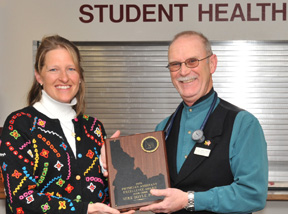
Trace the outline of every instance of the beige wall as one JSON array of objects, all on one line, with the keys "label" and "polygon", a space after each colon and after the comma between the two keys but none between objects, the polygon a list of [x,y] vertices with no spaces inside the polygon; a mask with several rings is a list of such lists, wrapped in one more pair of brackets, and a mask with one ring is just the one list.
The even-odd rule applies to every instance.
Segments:
[{"label": "beige wall", "polygon": [[[0,107],[0,126],[2,126],[7,115],[13,111],[23,107],[25,104],[26,95],[33,78],[32,49],[32,44],[33,40],[40,40],[44,35],[57,33],[73,41],[166,41],[171,39],[174,34],[180,31],[191,29],[203,32],[212,40],[288,40],[288,34],[287,21],[281,20],[281,15],[276,15],[276,21],[272,21],[272,6],[265,7],[265,20],[263,20],[262,11],[255,3],[260,3],[276,4],[276,8],[281,8],[283,4],[284,0],[254,0],[256,1],[242,0],[235,1],[227,0],[182,0],[181,4],[189,4],[183,10],[183,21],[179,20],[179,10],[174,8],[174,17],[172,23],[165,20],[161,22],[143,22],[142,20],[132,23],[113,23],[109,20],[107,10],[104,15],[104,22],[100,23],[96,16],[98,11],[93,10],[95,17],[93,22],[86,24],[79,21],[80,14],[79,9],[84,1],[74,0],[51,0],[47,1],[41,0],[16,1],[6,0],[0,0]],[[219,18],[223,20],[230,20],[237,3],[241,6],[245,21],[237,19],[233,21],[216,21],[215,14],[215,10],[213,10],[213,20],[209,21],[206,15],[201,23],[198,16],[198,5],[202,3],[204,8],[211,4],[215,8],[217,3],[223,3],[228,5],[220,7]],[[167,7],[171,4],[175,4],[174,0],[126,0],[121,2],[124,6],[128,4],[136,4],[142,9],[144,4],[153,4],[157,5],[162,4]],[[269,211],[262,213],[284,213],[280,211],[288,208],[287,202],[279,203],[268,202],[268,207]],[[88,0],[84,3],[92,5],[98,4],[114,4],[116,11],[120,1],[112,0]],[[251,4],[251,18],[257,19],[260,21],[247,21],[247,3]],[[157,17],[156,13],[148,15],[148,18],[153,19]],[[0,213],[3,213],[3,199],[0,202]]]},{"label": "beige wall", "polygon": [[[133,4],[137,4],[141,10],[143,16],[143,4],[155,4],[155,7],[151,7],[147,9],[151,14],[146,17],[151,20],[155,19],[156,21],[152,22],[143,22],[143,17],[136,22],[125,23],[127,22],[115,23],[111,22],[109,18],[108,9],[104,10],[103,21],[101,24],[98,18],[99,10],[93,9],[94,20],[90,23],[84,24],[79,19],[80,16],[87,20],[88,16],[82,15],[79,10],[84,1],[72,0],[64,0],[60,1],[54,0],[47,1],[41,0],[18,1],[0,0],[0,101],[1,105],[0,118],[0,127],[9,113],[22,107],[25,103],[26,94],[33,77],[32,50],[32,41],[41,39],[43,35],[52,34],[59,34],[73,41],[157,41],[170,40],[175,33],[183,30],[192,29],[203,32],[212,40],[288,40],[288,34],[287,21],[280,20],[284,15],[276,15],[277,20],[272,22],[272,3],[276,4],[276,8],[282,9],[284,0],[259,0],[255,1],[243,0],[225,1],[221,0],[182,0],[181,4],[187,4],[180,13],[179,7],[173,7],[173,21],[170,22],[163,18],[163,22],[157,21],[157,11],[158,4],[168,8],[170,4],[175,4],[175,0],[168,0],[164,1],[158,0],[129,0],[121,1],[121,5]],[[119,1],[107,0],[88,0],[84,3],[91,5],[95,4],[100,5],[114,4],[116,19],[119,8]],[[203,5],[203,9],[208,10],[209,4],[213,4],[212,21],[209,21],[207,15],[203,15],[203,20],[199,22],[199,4]],[[229,21],[233,15],[237,3],[240,5],[245,21],[235,18],[234,21]],[[265,19],[263,22],[262,9],[255,3],[267,3],[271,5],[265,8]],[[227,4],[219,8],[218,19],[227,21],[216,21],[216,7],[218,3]],[[247,16],[247,3],[250,3],[251,13],[250,18]],[[250,19],[259,19],[259,21],[247,21],[248,17]],[[135,15],[131,9],[131,16]]]}]

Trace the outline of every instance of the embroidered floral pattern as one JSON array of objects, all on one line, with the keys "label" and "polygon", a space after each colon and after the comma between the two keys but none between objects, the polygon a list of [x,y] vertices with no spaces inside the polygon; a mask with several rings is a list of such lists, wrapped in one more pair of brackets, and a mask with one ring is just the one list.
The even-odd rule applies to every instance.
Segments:
[{"label": "embroidered floral pattern", "polygon": [[99,128],[97,127],[95,131],[94,132],[99,138],[101,136],[101,132]]},{"label": "embroidered floral pattern", "polygon": [[69,184],[68,184],[66,188],[64,189],[69,193],[71,193],[74,188],[74,187]]},{"label": "embroidered floral pattern", "polygon": [[27,198],[26,196],[27,204],[29,204],[34,201],[34,199],[33,195],[29,195]]},{"label": "embroidered floral pattern", "polygon": [[10,135],[14,137],[16,140],[20,137],[22,136],[17,132],[19,131],[15,130],[11,132],[10,131]]},{"label": "embroidered floral pattern", "polygon": [[49,152],[48,150],[44,149],[41,150],[43,151],[39,154],[45,158],[48,158]]},{"label": "embroidered floral pattern", "polygon": [[82,115],[84,116],[82,117],[88,121],[89,117],[88,115]]},{"label": "embroidered floral pattern", "polygon": [[18,179],[19,179],[19,177],[23,174],[21,173],[17,170],[15,169],[13,174],[11,175],[14,177]]},{"label": "embroidered floral pattern", "polygon": [[19,214],[24,214],[23,208],[22,207],[18,207],[17,209],[16,207],[16,213]]},{"label": "embroidered floral pattern", "polygon": [[103,196],[104,195],[102,191],[99,191],[98,196],[101,200]]},{"label": "embroidered floral pattern", "polygon": [[62,144],[59,146],[62,147],[66,152],[67,146],[63,141]]},{"label": "embroidered floral pattern", "polygon": [[61,163],[60,163],[59,159],[56,164],[54,166],[59,172],[64,165]]},{"label": "embroidered floral pattern", "polygon": [[38,125],[44,128],[46,123],[46,121],[44,121],[41,119],[39,119],[37,125]]},{"label": "embroidered floral pattern", "polygon": [[91,181],[90,184],[87,188],[92,192],[95,192],[93,191],[97,188],[96,187]]},{"label": "embroidered floral pattern", "polygon": [[94,152],[93,151],[89,149],[87,154],[85,155],[91,159],[93,158],[94,154]]},{"label": "embroidered floral pattern", "polygon": [[66,209],[66,201],[59,201],[59,209],[58,207],[59,210],[64,209]]},{"label": "embroidered floral pattern", "polygon": [[60,186],[61,188],[65,183],[65,182],[61,177],[57,182],[56,184]]},{"label": "embroidered floral pattern", "polygon": [[3,161],[2,168],[5,172],[6,170],[7,164],[4,162]]},{"label": "embroidered floral pattern", "polygon": [[41,205],[42,211],[44,212],[48,212],[46,211],[50,210],[50,207],[47,201],[45,204]]}]

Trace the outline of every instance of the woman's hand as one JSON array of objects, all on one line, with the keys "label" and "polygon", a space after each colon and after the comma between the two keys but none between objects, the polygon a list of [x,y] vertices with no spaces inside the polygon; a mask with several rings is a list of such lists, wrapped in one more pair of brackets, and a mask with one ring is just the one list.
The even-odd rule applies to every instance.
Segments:
[{"label": "woman's hand", "polygon": [[[93,204],[89,204],[88,207],[88,212],[86,213],[91,214],[121,214],[119,213],[121,212],[116,209],[112,208],[105,204],[101,203],[95,203]],[[132,214],[136,212],[134,210],[130,210],[130,211],[124,213],[127,214]]]},{"label": "woman's hand", "polygon": [[[105,177],[109,176],[108,175],[107,169],[106,156],[105,145],[103,145],[101,149],[100,162],[101,162],[100,166],[101,165],[102,172]],[[120,136],[120,130],[118,130],[109,138],[116,138]]]}]

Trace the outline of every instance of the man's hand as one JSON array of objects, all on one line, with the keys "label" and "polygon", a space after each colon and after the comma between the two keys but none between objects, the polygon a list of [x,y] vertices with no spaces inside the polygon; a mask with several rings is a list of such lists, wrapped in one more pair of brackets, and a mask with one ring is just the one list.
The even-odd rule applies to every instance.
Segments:
[{"label": "man's hand", "polygon": [[184,208],[188,203],[188,193],[178,189],[174,188],[169,188],[167,189],[151,189],[150,193],[155,196],[163,196],[165,197],[163,201],[156,203],[140,208],[140,211],[151,211],[155,213],[170,213],[175,212]]},{"label": "man's hand", "polygon": [[[100,164],[102,168],[103,175],[106,177],[108,176],[107,168],[106,157],[105,145],[103,145],[101,149],[100,162],[102,163]],[[109,138],[116,138],[120,136],[120,131],[118,130]]]},{"label": "man's hand", "polygon": [[[108,206],[108,205],[101,203],[93,203],[95,204],[90,204],[88,205],[88,209],[87,213],[90,214],[119,214],[121,213],[117,210]],[[121,214],[134,214],[135,212],[134,210],[131,210],[129,211]]]}]

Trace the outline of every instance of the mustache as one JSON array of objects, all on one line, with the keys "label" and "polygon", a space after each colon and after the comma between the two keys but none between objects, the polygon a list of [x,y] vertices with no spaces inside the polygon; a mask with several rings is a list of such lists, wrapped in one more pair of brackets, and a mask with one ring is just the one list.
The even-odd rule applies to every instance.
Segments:
[{"label": "mustache", "polygon": [[195,76],[190,76],[186,77],[181,77],[177,78],[177,81],[183,81],[181,82],[186,81],[194,80],[198,77]]}]

